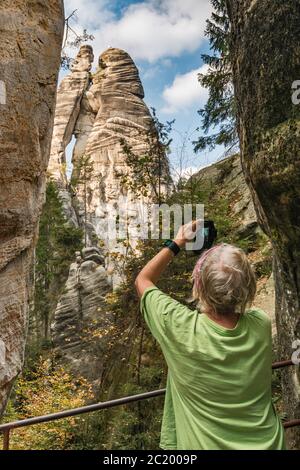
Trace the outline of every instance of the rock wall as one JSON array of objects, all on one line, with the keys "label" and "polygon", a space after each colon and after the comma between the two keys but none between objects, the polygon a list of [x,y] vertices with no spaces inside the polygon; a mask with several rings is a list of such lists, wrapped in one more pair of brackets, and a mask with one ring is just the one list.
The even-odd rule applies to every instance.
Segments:
[{"label": "rock wall", "polygon": [[[292,358],[294,342],[300,337],[300,141],[300,107],[293,102],[291,86],[294,80],[298,80],[300,73],[300,64],[299,43],[293,39],[300,36],[300,4],[294,0],[279,2],[268,0],[255,1],[251,0],[226,0],[230,25],[229,32],[230,58],[232,70],[243,169],[252,194],[260,226],[271,239],[274,256],[274,275],[276,290],[276,319],[278,334],[279,355],[283,359]],[[282,371],[282,382],[284,393],[285,411],[289,419],[300,418],[300,375],[298,367],[290,367]],[[290,448],[300,448],[300,428],[296,427],[288,431]]]},{"label": "rock wall", "polygon": [[205,186],[209,185],[214,188],[220,199],[223,197],[230,202],[230,214],[236,221],[238,234],[242,237],[247,237],[259,230],[255,211],[250,192],[244,177],[239,154],[237,154],[215,163],[200,170],[193,178],[197,178],[200,186],[202,182]]},{"label": "rock wall", "polygon": [[39,215],[43,201],[43,197],[53,124],[56,89],[64,22],[63,0],[40,1],[17,0],[13,1],[2,0],[0,4],[0,78],[2,91],[0,101],[0,294],[0,415],[3,411],[12,385],[22,366],[27,323],[28,303],[30,291],[30,277],[33,250],[36,240]]},{"label": "rock wall", "polygon": [[71,368],[73,373],[79,374],[89,380],[93,385],[96,392],[100,384],[104,362],[104,358],[111,330],[114,326],[112,314],[106,311],[105,296],[112,290],[108,282],[103,257],[97,247],[82,249],[82,255],[77,252],[77,259],[70,267],[69,275],[64,292],[59,301],[56,309],[51,329],[55,351],[60,359]]},{"label": "rock wall", "polygon": [[229,212],[228,217],[234,222],[232,235],[241,240],[249,239],[254,241],[254,247],[248,255],[251,262],[258,276],[257,293],[254,301],[254,305],[262,309],[268,313],[272,321],[272,329],[274,337],[277,333],[275,315],[275,293],[274,280],[271,270],[271,246],[270,242],[264,242],[262,247],[256,246],[255,240],[262,236],[262,232],[258,225],[257,219],[249,188],[245,180],[241,164],[240,155],[237,154],[215,163],[200,170],[197,174],[192,177],[197,180],[197,185],[214,189],[214,199],[216,202],[224,200],[228,201],[229,205]]}]

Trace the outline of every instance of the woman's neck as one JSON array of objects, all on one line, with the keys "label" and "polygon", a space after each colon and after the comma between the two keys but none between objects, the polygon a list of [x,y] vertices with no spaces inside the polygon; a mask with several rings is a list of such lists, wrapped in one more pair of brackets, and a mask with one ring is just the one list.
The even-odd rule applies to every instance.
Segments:
[{"label": "woman's neck", "polygon": [[235,328],[238,322],[240,315],[240,314],[233,312],[228,313],[224,314],[221,315],[215,312],[207,311],[205,312],[204,312],[208,317],[217,323],[226,328],[231,328],[229,329]]}]

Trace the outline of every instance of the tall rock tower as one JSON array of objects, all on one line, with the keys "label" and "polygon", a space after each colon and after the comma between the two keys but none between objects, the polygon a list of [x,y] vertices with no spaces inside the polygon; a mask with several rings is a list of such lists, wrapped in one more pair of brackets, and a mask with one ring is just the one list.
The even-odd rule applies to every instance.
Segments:
[{"label": "tall rock tower", "polygon": [[[87,158],[91,167],[91,171],[83,191],[83,186],[77,184],[76,192],[77,198],[77,222],[83,225],[88,233],[88,244],[92,245],[96,237],[104,238],[104,246],[108,253],[120,250],[120,245],[107,236],[107,221],[111,214],[112,208],[122,209],[120,200],[122,196],[129,218],[134,218],[137,205],[145,203],[145,197],[135,194],[123,185],[121,176],[128,171],[124,149],[124,145],[120,142],[125,141],[135,155],[140,156],[147,154],[148,135],[155,132],[153,119],[148,108],[143,100],[144,92],[137,68],[129,55],[124,50],[109,48],[100,55],[96,74],[90,74],[93,52],[91,46],[82,46],[69,74],[62,82],[58,91],[57,105],[49,169],[50,176],[58,182],[69,218],[75,220],[74,213],[70,203],[70,197],[66,192],[68,185],[66,175],[66,147],[74,135],[75,141],[72,158],[74,167],[73,174],[77,173],[82,157]],[[162,191],[166,190],[169,178],[167,160],[165,156],[161,166],[163,175],[161,179]],[[129,234],[134,238],[134,223],[128,223]],[[148,192],[147,201],[151,200],[151,191]]]},{"label": "tall rock tower", "polygon": [[[127,255],[127,244],[108,234],[108,221],[117,216],[118,211],[123,213],[127,219],[128,235],[132,248],[139,237],[136,231],[135,217],[152,199],[151,189],[146,187],[142,194],[133,193],[132,187],[123,184],[121,175],[128,174],[129,169],[124,150],[124,141],[137,158],[147,154],[150,134],[153,142],[158,141],[152,116],[143,100],[144,92],[137,68],[129,55],[123,50],[110,48],[100,55],[97,71],[92,75],[93,49],[89,46],[82,46],[68,76],[63,79],[58,91],[54,130],[48,174],[56,181],[68,220],[85,229],[87,246],[81,254],[77,253],[77,261],[71,265],[64,293],[58,303],[52,325],[52,338],[57,352],[74,372],[84,376],[97,387],[100,383],[103,365],[104,352],[114,320],[106,311],[105,296],[120,280],[120,258]],[[73,175],[69,182],[66,173],[66,146],[75,138],[72,155]],[[163,156],[161,177],[162,191],[166,191],[169,178],[167,159]],[[96,342],[91,339],[93,335],[83,334],[91,325],[106,332]],[[83,162],[87,162],[90,170],[85,180],[80,176]]]},{"label": "tall rock tower", "polygon": [[48,170],[55,180],[61,183],[60,187],[67,186],[65,165],[66,161],[65,151],[67,146],[70,142],[75,131],[75,126],[81,111],[82,101],[83,96],[90,85],[90,72],[94,58],[92,48],[86,45],[81,47],[79,52],[75,60],[71,66],[71,73],[63,79],[58,90],[55,117],[55,121],[53,133],[50,158]]}]

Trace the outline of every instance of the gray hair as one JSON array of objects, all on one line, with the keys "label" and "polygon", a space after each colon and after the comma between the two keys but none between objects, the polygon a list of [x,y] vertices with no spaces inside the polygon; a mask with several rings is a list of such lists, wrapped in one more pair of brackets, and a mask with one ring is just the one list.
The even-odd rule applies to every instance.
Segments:
[{"label": "gray hair", "polygon": [[194,271],[193,299],[197,301],[200,308],[204,311],[212,311],[223,316],[229,313],[236,313],[243,314],[248,306],[250,306],[254,299],[256,291],[256,280],[255,275],[246,255],[243,250],[234,246],[227,244],[221,244],[216,247],[209,253],[204,254],[203,262],[198,262],[199,269]]}]

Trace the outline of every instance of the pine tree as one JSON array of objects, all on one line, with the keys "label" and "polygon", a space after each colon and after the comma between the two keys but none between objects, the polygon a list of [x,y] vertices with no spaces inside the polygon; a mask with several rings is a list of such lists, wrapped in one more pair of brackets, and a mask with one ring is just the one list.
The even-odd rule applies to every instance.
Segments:
[{"label": "pine tree", "polygon": [[[209,91],[209,97],[207,102],[204,107],[198,111],[202,119],[201,129],[204,131],[204,136],[200,136],[197,141],[193,142],[195,152],[208,148],[212,150],[218,145],[224,145],[228,151],[237,145],[238,139],[236,125],[234,95],[232,81],[232,74],[229,51],[229,21],[224,0],[211,0],[214,10],[212,14],[211,19],[207,20],[206,35],[209,39],[212,55],[204,54],[202,56],[203,62],[209,66],[207,73],[198,75],[199,83]],[[217,129],[216,133],[210,133],[211,129]]]}]

